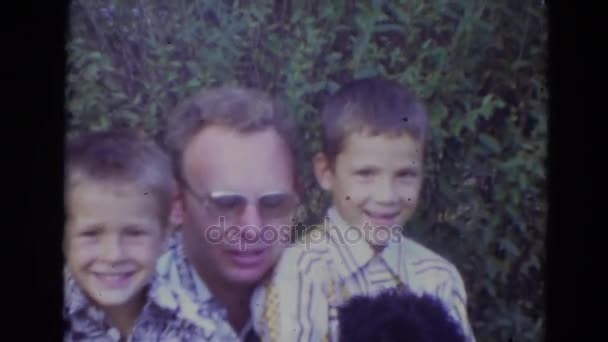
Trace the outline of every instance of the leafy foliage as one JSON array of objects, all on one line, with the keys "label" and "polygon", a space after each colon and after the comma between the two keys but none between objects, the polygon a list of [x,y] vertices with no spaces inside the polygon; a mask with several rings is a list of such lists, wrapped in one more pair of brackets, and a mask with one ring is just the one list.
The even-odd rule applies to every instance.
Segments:
[{"label": "leafy foliage", "polygon": [[454,262],[463,273],[469,296],[469,313],[478,341],[535,341],[541,338],[544,326],[543,279],[545,224],[546,220],[545,169],[547,126],[545,76],[546,21],[543,2],[434,0],[424,2],[407,0],[393,1],[238,1],[216,0],[194,1],[72,1],[68,70],[67,107],[70,133],[114,127],[136,127],[158,137],[162,134],[164,114],[183,97],[204,86],[231,83],[261,88],[284,98],[292,109],[291,114],[300,126],[303,146],[301,173],[307,181],[305,216],[308,223],[318,220],[329,201],[313,181],[309,156],[321,146],[318,109],[326,96],[350,79],[377,75],[405,82],[425,101],[431,114],[432,140],[428,155],[426,184],[419,214],[407,228],[409,234]]}]

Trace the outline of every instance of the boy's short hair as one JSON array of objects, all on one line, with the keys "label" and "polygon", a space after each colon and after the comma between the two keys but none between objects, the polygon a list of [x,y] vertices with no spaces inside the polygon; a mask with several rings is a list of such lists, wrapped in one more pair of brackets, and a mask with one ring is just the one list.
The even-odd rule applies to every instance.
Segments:
[{"label": "boy's short hair", "polygon": [[[169,114],[165,142],[170,152],[177,177],[182,177],[182,162],[183,154],[193,137],[199,133],[202,129],[211,125],[218,125],[233,129],[241,133],[248,133],[257,132],[269,128],[274,129],[286,143],[295,164],[297,157],[297,141],[296,128],[289,119],[286,108],[280,101],[258,90],[230,86],[203,89],[182,102]],[[293,165],[296,182],[296,189],[298,185],[296,166]]]},{"label": "boy's short hair", "polygon": [[428,115],[421,101],[405,86],[395,81],[376,78],[366,78],[352,81],[341,88],[328,99],[322,109],[322,122],[323,126],[322,139],[323,152],[332,164],[337,156],[342,150],[344,142],[348,134],[355,132],[368,132],[373,135],[382,134],[398,135],[406,133],[424,144],[428,135]]},{"label": "boy's short hair", "polygon": [[340,333],[340,341],[348,342],[371,341],[395,342],[400,341],[429,342],[464,342],[465,338],[461,328],[452,318],[439,300],[429,295],[417,296],[413,294],[389,290],[375,297],[356,296],[339,309]]},{"label": "boy's short hair", "polygon": [[160,217],[165,225],[168,221],[175,183],[169,157],[154,141],[148,138],[144,134],[129,130],[114,130],[110,131],[92,132],[83,134],[68,142],[66,149],[66,174],[65,193],[67,194],[81,182],[106,182],[119,184],[130,183],[141,187],[157,198],[160,210]]}]

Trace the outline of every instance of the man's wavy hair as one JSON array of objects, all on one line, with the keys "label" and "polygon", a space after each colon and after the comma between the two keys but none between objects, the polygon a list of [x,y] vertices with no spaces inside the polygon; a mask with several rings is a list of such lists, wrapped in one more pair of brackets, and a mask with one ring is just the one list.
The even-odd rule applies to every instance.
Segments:
[{"label": "man's wavy hair", "polygon": [[339,309],[340,331],[340,342],[372,341],[391,342],[464,342],[465,338],[460,327],[452,318],[439,300],[429,295],[418,296],[408,293],[400,293],[396,291],[387,291],[375,297],[356,296]]},{"label": "man's wavy hair", "polygon": [[184,153],[191,141],[200,131],[209,126],[217,125],[233,129],[242,134],[257,132],[270,128],[275,130],[284,141],[289,149],[293,162],[295,186],[299,193],[301,188],[296,165],[299,153],[297,128],[288,114],[288,110],[282,101],[259,90],[234,86],[224,86],[218,87],[201,89],[177,105],[168,115],[165,142],[173,161],[174,172],[178,178],[183,177],[182,163]]}]

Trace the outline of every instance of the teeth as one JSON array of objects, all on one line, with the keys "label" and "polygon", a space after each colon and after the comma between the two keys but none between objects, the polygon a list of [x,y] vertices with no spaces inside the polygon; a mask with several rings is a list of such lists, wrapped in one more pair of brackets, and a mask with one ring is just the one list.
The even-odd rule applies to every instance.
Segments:
[{"label": "teeth", "polygon": [[111,279],[118,279],[124,276],[120,275],[101,275],[101,277]]},{"label": "teeth", "polygon": [[97,274],[99,277],[110,280],[118,280],[129,276],[129,273],[123,273],[121,274]]},{"label": "teeth", "polygon": [[369,216],[373,218],[385,219],[389,219],[394,217],[398,214],[382,214],[368,213]]}]

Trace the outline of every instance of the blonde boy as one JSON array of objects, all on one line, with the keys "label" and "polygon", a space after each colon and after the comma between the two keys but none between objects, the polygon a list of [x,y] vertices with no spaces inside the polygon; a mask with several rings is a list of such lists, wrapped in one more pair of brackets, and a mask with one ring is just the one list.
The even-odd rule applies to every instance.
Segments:
[{"label": "blonde boy", "polygon": [[169,160],[156,144],[140,135],[126,131],[88,133],[71,142],[67,149],[65,199],[67,219],[65,227],[64,250],[66,258],[65,281],[65,317],[70,323],[65,335],[67,341],[205,341],[206,330],[212,328],[206,320],[196,315],[196,309],[179,291],[169,290],[155,274],[156,261],[164,250],[170,232],[168,227],[171,203],[175,185]]}]

